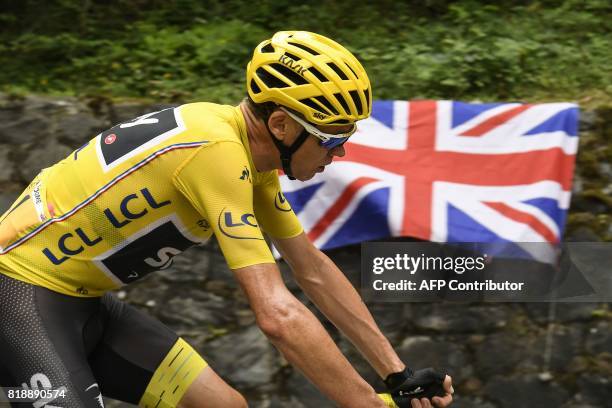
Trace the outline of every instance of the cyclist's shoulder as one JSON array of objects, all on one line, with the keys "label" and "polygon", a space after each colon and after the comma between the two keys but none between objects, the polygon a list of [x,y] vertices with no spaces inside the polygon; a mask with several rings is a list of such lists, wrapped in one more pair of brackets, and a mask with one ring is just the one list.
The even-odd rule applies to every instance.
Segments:
[{"label": "cyclist's shoulder", "polygon": [[[225,150],[240,150],[242,154],[249,155],[248,148],[244,145],[247,143],[246,130],[246,126],[239,107],[235,106],[218,104],[206,102],[198,102],[182,105],[177,108],[189,134],[198,135],[205,143],[201,146],[199,150],[212,150],[221,152]],[[215,149],[208,149],[214,145]]]},{"label": "cyclist's shoulder", "polygon": [[200,114],[204,115],[217,116],[223,116],[224,112],[231,111],[234,107],[230,105],[226,105],[209,102],[202,101],[200,102],[196,102],[188,103],[177,106],[177,108],[181,110],[181,112],[191,112]]},{"label": "cyclist's shoulder", "polygon": [[207,134],[220,136],[225,135],[232,139],[239,137],[240,127],[239,119],[237,116],[237,107],[229,105],[223,105],[207,102],[196,102],[182,105],[178,107],[181,117],[187,127],[194,130],[199,130]]}]

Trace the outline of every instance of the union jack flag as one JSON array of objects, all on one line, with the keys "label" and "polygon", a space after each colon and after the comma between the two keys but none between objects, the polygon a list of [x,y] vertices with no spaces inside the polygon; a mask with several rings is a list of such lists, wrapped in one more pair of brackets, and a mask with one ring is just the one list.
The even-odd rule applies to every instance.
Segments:
[{"label": "union jack flag", "polygon": [[280,177],[283,191],[302,223],[309,237],[318,247],[325,249],[392,236],[404,236],[439,242],[544,242],[555,244],[561,240],[570,200],[572,180],[578,143],[578,106],[568,103],[524,104],[514,103],[480,104],[451,101],[375,101],[372,117],[360,123],[359,130],[346,145],[346,154],[308,182],[290,181],[286,176]]}]

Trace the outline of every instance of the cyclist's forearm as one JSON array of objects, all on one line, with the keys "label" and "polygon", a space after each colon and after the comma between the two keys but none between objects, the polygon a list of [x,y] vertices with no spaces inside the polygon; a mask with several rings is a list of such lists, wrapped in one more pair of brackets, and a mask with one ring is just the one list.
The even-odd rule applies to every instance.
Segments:
[{"label": "cyclist's forearm", "polygon": [[391,373],[401,371],[405,366],[395,352],[387,339],[381,332],[370,313],[357,292],[348,280],[329,258],[322,254],[319,262],[310,266],[314,270],[297,272],[296,279],[306,294],[317,306],[351,341],[360,351],[382,378]]},{"label": "cyclist's forearm", "polygon": [[286,318],[277,335],[269,335],[270,340],[289,362],[300,370],[327,396],[340,406],[353,407],[384,407],[372,388],[355,370],[343,355],[319,321],[306,307],[296,300],[292,317]]}]

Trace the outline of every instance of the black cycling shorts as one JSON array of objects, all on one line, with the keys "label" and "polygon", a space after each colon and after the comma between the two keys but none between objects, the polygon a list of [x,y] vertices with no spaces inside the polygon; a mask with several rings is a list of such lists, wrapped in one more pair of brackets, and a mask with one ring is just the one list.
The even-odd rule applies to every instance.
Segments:
[{"label": "black cycling shorts", "polygon": [[104,406],[101,395],[149,408],[174,407],[189,386],[206,365],[205,361],[185,342],[160,322],[109,294],[99,298],[77,298],[58,293],[10,278],[0,273],[0,386],[5,387],[5,394],[11,389],[33,390],[50,389],[52,393],[37,393],[38,399],[24,403],[11,391],[12,407],[40,407],[45,406],[99,408]]}]

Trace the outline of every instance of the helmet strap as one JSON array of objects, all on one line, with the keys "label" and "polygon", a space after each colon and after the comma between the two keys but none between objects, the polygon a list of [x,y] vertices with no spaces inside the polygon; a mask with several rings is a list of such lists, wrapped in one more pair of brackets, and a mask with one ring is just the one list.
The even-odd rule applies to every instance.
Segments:
[{"label": "helmet strap", "polygon": [[282,166],[284,172],[290,180],[295,180],[291,168],[291,160],[292,156],[301,146],[305,142],[309,135],[309,133],[304,129],[293,143],[291,146],[287,146],[281,141],[274,136],[266,121],[266,126],[271,137],[277,149],[280,153],[280,157]]}]

